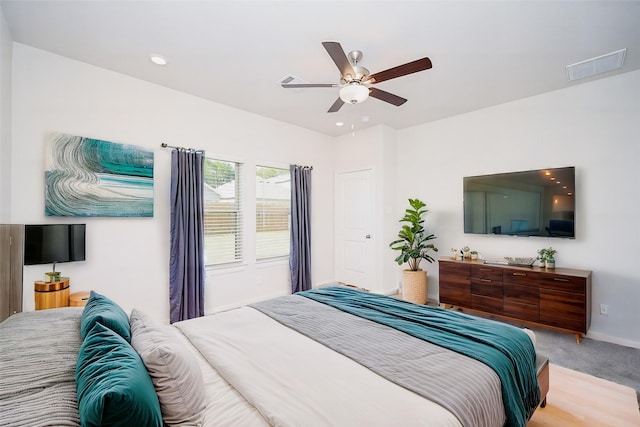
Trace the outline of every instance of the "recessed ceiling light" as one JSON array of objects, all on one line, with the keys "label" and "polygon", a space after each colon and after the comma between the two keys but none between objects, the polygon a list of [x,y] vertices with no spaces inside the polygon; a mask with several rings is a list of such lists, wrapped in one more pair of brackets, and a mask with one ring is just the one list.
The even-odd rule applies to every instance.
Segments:
[{"label": "recessed ceiling light", "polygon": [[362,116],[361,121],[365,123],[369,122],[370,118],[371,117],[364,115],[366,116]]},{"label": "recessed ceiling light", "polygon": [[158,54],[150,54],[149,57],[152,63],[163,66],[167,64],[167,60],[166,57],[163,56]]},{"label": "recessed ceiling light", "polygon": [[336,126],[337,126],[339,127],[344,125],[344,123],[339,121],[340,122],[336,122]]}]

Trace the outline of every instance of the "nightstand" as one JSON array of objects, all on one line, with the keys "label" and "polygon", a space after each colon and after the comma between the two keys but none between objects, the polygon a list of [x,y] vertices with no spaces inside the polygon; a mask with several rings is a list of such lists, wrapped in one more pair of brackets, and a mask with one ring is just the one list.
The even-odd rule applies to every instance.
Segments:
[{"label": "nightstand", "polygon": [[69,307],[69,278],[62,278],[59,280],[50,282],[40,281],[34,281],[35,309],[38,310],[65,307]]}]

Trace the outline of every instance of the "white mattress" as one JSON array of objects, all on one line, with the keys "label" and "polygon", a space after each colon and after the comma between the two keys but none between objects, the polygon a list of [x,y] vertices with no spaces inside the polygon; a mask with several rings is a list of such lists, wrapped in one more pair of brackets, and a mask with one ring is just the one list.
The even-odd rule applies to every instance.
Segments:
[{"label": "white mattress", "polygon": [[199,349],[189,345],[198,356],[207,388],[207,410],[205,426],[248,426],[263,425],[286,426],[388,426],[392,425],[431,426],[461,426],[457,418],[443,407],[397,385],[381,377],[348,358],[284,326],[254,309],[246,307],[175,324]]}]

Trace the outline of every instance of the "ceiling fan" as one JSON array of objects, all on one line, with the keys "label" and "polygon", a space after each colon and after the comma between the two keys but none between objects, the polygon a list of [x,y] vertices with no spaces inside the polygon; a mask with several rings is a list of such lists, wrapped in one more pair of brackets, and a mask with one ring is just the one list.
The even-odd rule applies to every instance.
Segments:
[{"label": "ceiling fan", "polygon": [[344,103],[356,104],[364,101],[370,96],[397,106],[404,104],[407,99],[370,86],[384,81],[403,76],[432,68],[432,63],[428,57],[397,66],[384,71],[372,74],[365,68],[358,65],[363,55],[361,51],[350,51],[347,57],[339,42],[323,42],[322,44],[340,71],[341,75],[340,84],[296,84],[288,83],[293,77],[281,82],[282,87],[289,88],[340,87],[339,97],[329,109],[329,113],[338,112]]}]

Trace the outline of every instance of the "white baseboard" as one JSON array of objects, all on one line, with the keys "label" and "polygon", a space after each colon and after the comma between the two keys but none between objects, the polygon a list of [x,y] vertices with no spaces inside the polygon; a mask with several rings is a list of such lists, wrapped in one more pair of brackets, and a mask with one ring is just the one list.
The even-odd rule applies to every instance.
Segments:
[{"label": "white baseboard", "polygon": [[640,349],[640,342],[612,336],[605,334],[597,332],[588,332],[586,336],[588,338],[600,341],[608,342],[628,347]]}]

